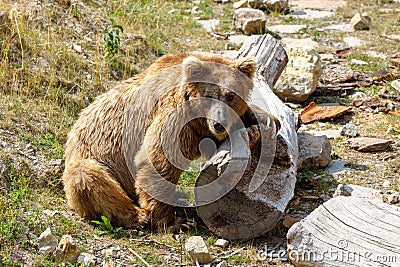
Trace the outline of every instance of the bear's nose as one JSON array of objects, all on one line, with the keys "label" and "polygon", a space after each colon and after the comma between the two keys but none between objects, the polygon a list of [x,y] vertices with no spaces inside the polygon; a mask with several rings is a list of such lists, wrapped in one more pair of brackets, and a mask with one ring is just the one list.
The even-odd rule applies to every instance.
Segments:
[{"label": "bear's nose", "polygon": [[215,130],[216,130],[217,133],[221,133],[225,132],[225,129],[223,125],[219,123],[214,123],[214,125],[213,125]]}]

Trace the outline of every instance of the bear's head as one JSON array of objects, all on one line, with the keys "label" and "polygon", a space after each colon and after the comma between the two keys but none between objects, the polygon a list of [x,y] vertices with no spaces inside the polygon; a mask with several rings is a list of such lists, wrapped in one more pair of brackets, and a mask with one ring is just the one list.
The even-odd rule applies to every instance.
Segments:
[{"label": "bear's head", "polygon": [[231,128],[246,111],[248,108],[247,101],[253,86],[252,78],[255,70],[255,64],[253,59],[246,59],[235,61],[222,61],[202,60],[195,56],[188,56],[183,61],[181,65],[182,71],[179,95],[181,103],[185,102],[189,111],[196,116],[196,114],[200,117],[199,120],[203,125],[206,131],[210,132],[217,140],[222,140],[226,138]]}]

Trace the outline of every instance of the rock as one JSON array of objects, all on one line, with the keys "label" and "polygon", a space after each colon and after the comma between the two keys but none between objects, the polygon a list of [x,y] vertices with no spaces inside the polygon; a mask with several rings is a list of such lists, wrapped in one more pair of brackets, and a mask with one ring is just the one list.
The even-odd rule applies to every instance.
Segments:
[{"label": "rock", "polygon": [[301,31],[302,30],[306,29],[307,26],[303,24],[304,25],[289,25],[283,24],[285,25],[277,25],[269,26],[268,29],[269,31],[277,33],[290,34],[297,33]]},{"label": "rock", "polygon": [[288,9],[289,1],[290,0],[248,0],[248,3],[250,7],[260,9],[267,10],[273,12],[282,12]]},{"label": "rock", "polygon": [[232,35],[228,37],[228,40],[234,44],[235,46],[240,47],[246,40],[249,36],[245,35]]},{"label": "rock", "polygon": [[62,159],[52,159],[54,160],[50,160],[48,164],[52,166],[61,166],[62,164]]},{"label": "rock", "polygon": [[336,12],[327,11],[323,11],[307,9],[303,9],[305,10],[299,10],[289,13],[288,17],[293,17],[303,19],[312,20],[330,17],[336,14],[334,13]]},{"label": "rock", "polygon": [[308,106],[303,109],[300,114],[300,119],[302,123],[306,124],[315,121],[324,121],[329,120],[340,117],[341,116],[351,111],[351,107],[341,106],[326,106],[328,105],[323,106],[321,105],[319,106],[313,102],[311,102]]},{"label": "rock", "polygon": [[344,32],[351,32],[352,30],[351,26],[348,24],[337,24],[329,26],[323,28],[323,30],[333,31]]},{"label": "rock", "polygon": [[363,152],[378,152],[386,150],[393,142],[394,141],[376,138],[360,137],[359,137],[357,138],[353,138],[349,139],[350,146],[358,151]]},{"label": "rock", "polygon": [[389,180],[385,180],[382,185],[383,187],[387,188],[391,187],[391,182]]},{"label": "rock", "polygon": [[302,48],[293,48],[287,50],[289,61],[273,89],[274,93],[278,95],[282,100],[296,103],[305,101],[316,89],[318,82],[318,80],[322,73],[322,66],[319,54],[315,50],[311,50]]},{"label": "rock", "polygon": [[77,247],[75,242],[72,237],[72,236],[68,235],[64,235],[61,239],[55,252],[55,258],[64,262],[68,262],[73,264],[76,263],[78,257],[81,253],[81,252]]},{"label": "rock", "polygon": [[298,222],[300,221],[300,219],[292,216],[290,215],[286,215],[284,221],[283,219],[283,224],[285,227],[289,229],[293,225]]},{"label": "rock", "polygon": [[341,174],[350,173],[354,171],[355,170],[346,166],[349,164],[347,161],[337,160],[333,160],[329,166],[325,170],[326,173],[330,175],[337,175]]},{"label": "rock", "polygon": [[327,137],[325,136],[314,136],[308,133],[298,133],[299,154],[299,158],[302,163],[302,167],[308,167],[312,169],[318,169],[323,168],[327,166],[331,163],[331,151],[332,147]]},{"label": "rock", "polygon": [[345,37],[343,40],[347,46],[352,47],[357,47],[361,46],[364,42],[361,40],[355,37]]},{"label": "rock", "polygon": [[371,17],[366,14],[356,13],[358,14],[354,15],[350,22],[351,27],[355,30],[369,30],[371,26]]},{"label": "rock", "polygon": [[228,263],[224,260],[222,261],[215,266],[217,267],[228,267]]},{"label": "rock", "polygon": [[190,11],[191,14],[195,15],[200,13],[201,11],[200,7],[195,5],[195,7],[194,5]]},{"label": "rock", "polygon": [[371,199],[372,196],[377,193],[381,192],[382,191],[371,188],[355,185],[353,185],[339,184],[334,194],[333,193],[333,197],[342,196],[351,196],[355,197]]},{"label": "rock", "polygon": [[87,253],[83,252],[78,256],[77,260],[77,264],[79,264],[79,266],[95,266],[96,264],[96,257],[94,255]]},{"label": "rock", "polygon": [[218,19],[212,19],[208,20],[197,20],[195,21],[202,25],[206,32],[210,33],[215,31],[215,29],[219,26],[220,22]]},{"label": "rock", "polygon": [[352,59],[351,58],[351,63],[357,65],[368,65],[368,62],[362,60]]},{"label": "rock", "polygon": [[52,233],[50,228],[48,228],[43,232],[42,232],[37,241],[39,245],[39,252],[45,254],[49,254],[56,250],[58,242],[57,239]]},{"label": "rock", "polygon": [[296,0],[294,1],[290,1],[291,9],[309,9],[322,10],[335,11],[337,8],[346,6],[346,1],[344,0],[317,0],[319,1],[311,0]]},{"label": "rock", "polygon": [[248,6],[248,0],[241,0],[233,3],[233,8],[235,9],[244,8]]},{"label": "rock", "polygon": [[396,90],[399,92],[400,92],[400,80],[395,80],[393,81],[392,81],[390,85]]},{"label": "rock", "polygon": [[202,237],[200,236],[192,236],[186,241],[185,245],[185,249],[195,264],[196,263],[196,259],[200,265],[201,264],[208,263],[212,261],[212,257],[208,250],[208,249]]},{"label": "rock", "polygon": [[358,134],[357,129],[355,125],[351,123],[348,123],[342,127],[340,131],[340,134],[344,136],[352,137],[356,137]]},{"label": "rock", "polygon": [[314,130],[306,131],[309,133],[315,136],[325,136],[329,139],[335,139],[340,137],[341,135],[340,131],[339,130],[329,129],[328,130],[324,130],[318,131]]},{"label": "rock", "polygon": [[224,239],[218,239],[215,244],[215,246],[222,247],[220,248],[225,248],[229,245],[229,241],[228,241]]},{"label": "rock", "polygon": [[292,48],[300,48],[312,50],[312,49],[316,49],[320,46],[319,45],[316,41],[314,41],[310,38],[297,39],[295,38],[282,38],[281,41],[282,45],[288,50]]},{"label": "rock", "polygon": [[232,42],[228,41],[225,45],[225,49],[228,50],[235,50],[236,48],[235,44]]},{"label": "rock", "polygon": [[266,19],[267,21],[266,15],[260,10],[255,9],[251,8],[241,8],[234,11],[234,23],[235,27],[243,31],[246,35],[261,33],[265,31]]},{"label": "rock", "polygon": [[393,190],[389,190],[384,193],[384,202],[390,204],[395,204],[399,202],[399,197],[400,199],[399,192]]}]

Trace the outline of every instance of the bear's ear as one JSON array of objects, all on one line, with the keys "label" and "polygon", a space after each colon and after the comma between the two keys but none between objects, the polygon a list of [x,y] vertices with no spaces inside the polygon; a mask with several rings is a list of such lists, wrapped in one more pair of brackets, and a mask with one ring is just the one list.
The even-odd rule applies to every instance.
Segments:
[{"label": "bear's ear", "polygon": [[246,75],[250,78],[252,79],[256,69],[256,65],[254,59],[255,58],[243,58],[236,61],[235,68],[236,68],[240,71]]},{"label": "bear's ear", "polygon": [[183,83],[204,81],[205,77],[206,78],[204,73],[205,71],[204,65],[202,61],[196,57],[194,56],[190,56],[183,59],[182,64],[182,81]]}]

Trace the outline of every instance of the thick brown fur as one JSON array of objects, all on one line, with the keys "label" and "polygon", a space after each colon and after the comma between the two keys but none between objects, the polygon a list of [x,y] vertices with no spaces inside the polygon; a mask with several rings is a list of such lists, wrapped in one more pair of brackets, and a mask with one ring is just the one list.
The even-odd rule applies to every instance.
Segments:
[{"label": "thick brown fur", "polygon": [[[200,156],[198,145],[203,138],[209,137],[220,141],[226,138],[226,133],[216,133],[206,118],[200,118],[190,121],[179,133],[171,123],[180,119],[171,115],[180,104],[200,96],[210,97],[226,103],[240,116],[249,111],[246,102],[253,85],[251,81],[255,68],[252,60],[233,61],[214,55],[187,53],[178,55],[167,55],[160,58],[145,71],[123,82],[108,92],[98,97],[94,102],[81,112],[80,116],[70,132],[66,147],[66,161],[63,182],[69,205],[80,215],[87,218],[96,219],[103,215],[107,216],[114,225],[132,228],[143,226],[150,222],[157,227],[171,224],[174,220],[171,206],[159,201],[148,194],[149,190],[168,198],[174,196],[171,190],[160,186],[153,177],[160,175],[166,180],[174,184],[178,182],[182,169],[173,165],[163,151],[178,142],[181,152],[187,159],[192,160]],[[210,91],[205,83],[189,82],[184,85],[179,84],[185,76],[189,77],[202,68],[202,62],[218,63],[233,71],[243,73],[246,78],[238,76],[222,77],[233,79],[240,91],[234,93],[241,96],[230,102],[224,100],[228,89],[218,87]],[[218,73],[219,67],[206,70],[212,74]],[[129,164],[134,166],[130,170]]]}]

